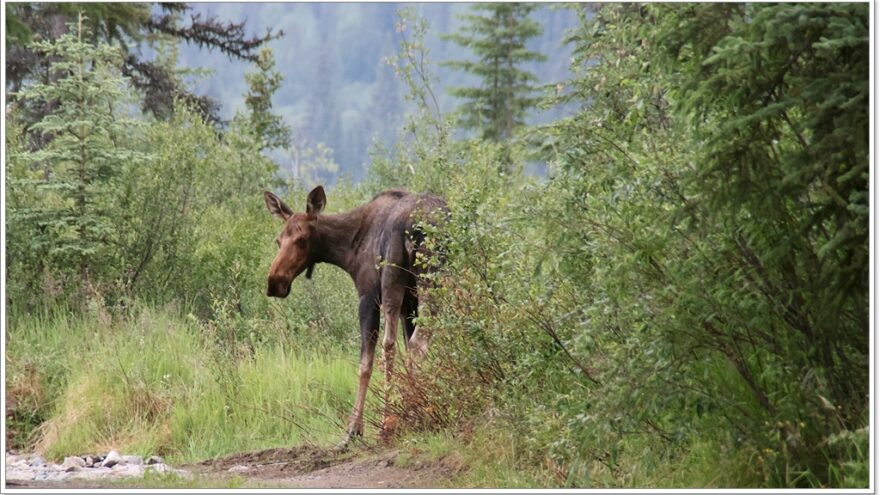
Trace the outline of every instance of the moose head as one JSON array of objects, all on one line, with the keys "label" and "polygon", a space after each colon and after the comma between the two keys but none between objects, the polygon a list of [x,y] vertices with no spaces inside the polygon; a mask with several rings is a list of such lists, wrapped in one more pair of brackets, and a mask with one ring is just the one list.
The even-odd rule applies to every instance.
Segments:
[{"label": "moose head", "polygon": [[280,198],[268,191],[264,192],[264,198],[269,211],[285,222],[284,228],[276,238],[279,250],[271,266],[268,276],[267,296],[285,298],[289,293],[293,280],[305,270],[307,278],[311,278],[315,262],[314,249],[316,244],[318,215],[326,206],[326,196],[322,186],[317,186],[308,195],[305,213],[295,213]]}]

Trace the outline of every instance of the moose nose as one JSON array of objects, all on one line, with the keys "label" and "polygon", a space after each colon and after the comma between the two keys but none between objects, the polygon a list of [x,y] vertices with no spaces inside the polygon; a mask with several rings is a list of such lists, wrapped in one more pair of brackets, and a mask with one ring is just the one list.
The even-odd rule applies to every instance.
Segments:
[{"label": "moose nose", "polygon": [[270,277],[268,281],[267,296],[274,297],[285,298],[289,294],[291,282],[282,277]]}]

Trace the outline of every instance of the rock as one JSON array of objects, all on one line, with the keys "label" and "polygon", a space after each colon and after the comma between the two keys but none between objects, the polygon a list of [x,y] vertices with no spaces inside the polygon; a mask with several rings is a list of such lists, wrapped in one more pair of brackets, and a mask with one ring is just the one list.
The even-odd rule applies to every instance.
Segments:
[{"label": "rock", "polygon": [[77,471],[81,469],[86,467],[86,461],[80,457],[72,456],[70,457],[65,457],[65,458],[61,466],[62,469],[67,472]]},{"label": "rock", "polygon": [[46,461],[40,456],[35,456],[29,460],[28,464],[32,466],[44,466],[46,465]]},{"label": "rock", "polygon": [[143,465],[144,461],[141,456],[131,455],[122,456],[123,463],[131,465]]},{"label": "rock", "polygon": [[164,464],[164,461],[162,457],[153,455],[149,457],[146,462],[147,465],[162,464]]},{"label": "rock", "polygon": [[101,467],[112,467],[119,463],[123,461],[122,457],[119,453],[112,449],[101,463]]},{"label": "rock", "polygon": [[81,467],[86,467],[86,460],[81,457],[77,456],[68,456],[70,457],[65,457],[62,465],[75,465]]},{"label": "rock", "polygon": [[250,469],[248,466],[244,465],[237,465],[228,469],[227,471],[231,473],[239,473],[248,471]]},{"label": "rock", "polygon": [[88,457],[85,457],[85,466],[91,468],[89,467],[93,467],[96,462],[94,457],[90,456],[86,456]]}]

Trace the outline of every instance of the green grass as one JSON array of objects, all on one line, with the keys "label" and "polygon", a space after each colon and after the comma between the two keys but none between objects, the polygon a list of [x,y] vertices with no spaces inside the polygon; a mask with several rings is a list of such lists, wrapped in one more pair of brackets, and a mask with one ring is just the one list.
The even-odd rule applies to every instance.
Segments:
[{"label": "green grass", "polygon": [[[212,478],[196,476],[192,477],[184,477],[171,473],[163,474],[147,472],[142,478],[138,478],[114,480],[104,480],[98,483],[99,487],[105,489],[201,489],[209,488],[224,489],[237,489],[245,487],[246,480],[239,476],[234,476],[218,478]],[[259,485],[248,484],[249,488],[263,487]]]},{"label": "green grass", "polygon": [[553,480],[550,473],[542,466],[524,464],[518,454],[515,443],[509,435],[500,429],[485,427],[479,429],[466,438],[443,431],[410,434],[399,439],[397,445],[401,451],[395,463],[399,467],[413,466],[422,460],[437,460],[444,459],[452,465],[457,465],[461,468],[449,481],[449,486],[473,488],[534,488],[559,486],[558,482]]},{"label": "green grass", "polygon": [[171,462],[187,462],[253,449],[305,444],[329,445],[339,440],[353,399],[356,383],[355,353],[330,346],[301,346],[291,339],[249,348],[240,344],[219,341],[216,330],[161,310],[142,307],[126,318],[111,318],[102,312],[75,318],[61,311],[51,314],[10,316],[8,320],[7,388],[23,406],[41,411],[43,422],[29,437],[36,449],[54,460],[72,454],[118,450],[128,453],[165,455]]}]

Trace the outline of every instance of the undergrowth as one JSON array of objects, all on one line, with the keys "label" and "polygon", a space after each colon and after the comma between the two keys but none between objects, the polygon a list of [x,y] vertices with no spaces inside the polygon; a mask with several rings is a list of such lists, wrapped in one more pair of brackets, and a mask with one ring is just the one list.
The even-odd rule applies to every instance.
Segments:
[{"label": "undergrowth", "polygon": [[206,325],[163,309],[139,307],[126,316],[92,315],[73,317],[61,311],[36,316],[20,315],[10,319],[7,359],[7,388],[20,428],[18,446],[32,448],[52,458],[114,449],[128,453],[164,455],[175,462],[193,461],[245,450],[306,444],[329,445],[341,439],[356,384],[355,352],[325,343],[300,344],[296,339],[281,340],[249,349],[218,339],[216,325]]}]

